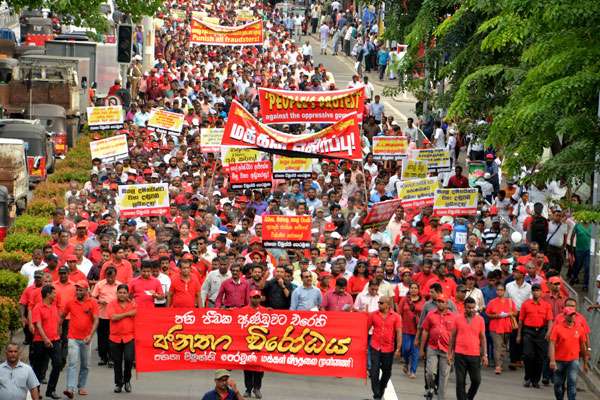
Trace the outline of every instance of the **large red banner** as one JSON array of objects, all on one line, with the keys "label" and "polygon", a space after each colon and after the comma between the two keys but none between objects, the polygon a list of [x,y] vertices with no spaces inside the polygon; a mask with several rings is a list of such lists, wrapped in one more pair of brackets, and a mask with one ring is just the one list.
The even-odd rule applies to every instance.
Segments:
[{"label": "large red banner", "polygon": [[267,188],[272,188],[272,165],[270,161],[259,161],[257,162],[234,163],[229,165],[229,182],[232,189],[244,189]]},{"label": "large red banner", "polygon": [[292,374],[360,378],[366,378],[367,330],[367,313],[321,312],[257,309],[247,308],[228,310],[172,308],[154,309],[139,309],[135,321],[135,342],[136,368],[138,372],[153,372],[175,370],[215,369],[223,368],[279,372]]},{"label": "large red banner", "polygon": [[295,216],[273,215],[265,215],[262,219],[262,237],[264,248],[282,248],[303,249],[310,248],[311,244],[311,239],[312,217],[307,215]]},{"label": "large red banner", "polygon": [[348,159],[357,161],[362,159],[360,135],[358,120],[355,112],[347,115],[336,123],[320,131],[308,134],[296,135],[281,132],[261,123],[240,104],[234,100],[230,109],[221,144],[224,146],[254,148],[267,152],[313,158],[323,157]]},{"label": "large red banner", "polygon": [[263,123],[276,124],[300,122],[307,123],[331,123],[339,121],[348,114],[356,111],[358,119],[362,120],[364,109],[364,87],[332,91],[291,91],[266,88],[259,88],[260,111]]},{"label": "large red banner", "polygon": [[190,41],[192,44],[203,45],[240,46],[247,46],[262,45],[264,41],[263,34],[263,24],[262,20],[254,21],[244,25],[236,26],[226,26],[216,25],[193,18],[191,24],[191,34]]}]

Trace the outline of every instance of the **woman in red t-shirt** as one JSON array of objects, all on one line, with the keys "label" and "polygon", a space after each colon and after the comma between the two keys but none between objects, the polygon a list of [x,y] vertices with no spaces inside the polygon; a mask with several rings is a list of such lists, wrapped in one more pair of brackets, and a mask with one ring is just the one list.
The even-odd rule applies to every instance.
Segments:
[{"label": "woman in red t-shirt", "polygon": [[494,349],[495,373],[499,375],[502,371],[502,365],[505,355],[510,335],[513,330],[513,323],[510,317],[516,317],[517,313],[516,306],[512,299],[505,297],[505,288],[503,284],[497,284],[496,289],[497,297],[491,300],[486,307],[486,313],[490,320],[489,329],[493,341]]},{"label": "woman in red t-shirt", "polygon": [[368,282],[368,276],[367,267],[366,263],[362,262],[358,262],[354,270],[353,275],[349,280],[348,285],[348,290],[351,295],[355,299],[358,294],[363,290],[365,286]]},{"label": "woman in red t-shirt", "polygon": [[418,284],[412,283],[409,288],[409,292],[407,296],[401,298],[398,308],[399,313],[402,318],[402,354],[405,364],[403,368],[404,372],[409,374],[409,378],[415,379],[419,358],[419,348],[413,344],[416,336],[418,319],[423,309],[425,300],[419,294],[420,289]]}]

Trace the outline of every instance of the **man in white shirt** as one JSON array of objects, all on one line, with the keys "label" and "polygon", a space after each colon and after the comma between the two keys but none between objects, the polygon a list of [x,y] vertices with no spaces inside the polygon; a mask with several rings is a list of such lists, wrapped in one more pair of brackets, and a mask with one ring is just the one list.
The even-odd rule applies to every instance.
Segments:
[{"label": "man in white shirt", "polygon": [[[160,264],[159,262],[152,262],[152,276],[157,279],[158,279],[160,283],[164,293],[168,293],[171,285],[171,280],[168,275],[167,275],[161,271]],[[167,303],[167,299],[165,295],[165,297],[161,299],[154,299],[154,303],[155,307],[166,307]]]},{"label": "man in white shirt", "polygon": [[515,280],[506,284],[506,293],[507,297],[511,298],[515,304],[517,310],[520,310],[522,304],[531,297],[531,286],[529,283],[525,282],[524,278],[527,272],[525,266],[520,265],[515,268],[513,272]]},{"label": "man in white shirt", "polygon": [[34,275],[35,271],[44,269],[48,266],[43,260],[43,253],[41,249],[35,249],[32,254],[32,260],[26,263],[21,267],[20,271],[21,275],[25,276],[28,280],[27,286],[32,284],[34,280]]},{"label": "man in white shirt", "polygon": [[84,246],[81,244],[76,244],[74,250],[74,254],[77,258],[77,269],[83,273],[87,278],[87,276],[93,265],[93,263],[89,259],[84,256]]},{"label": "man in white shirt", "polygon": [[302,47],[301,50],[303,58],[303,59],[305,63],[311,60],[313,55],[312,51],[312,47],[309,42],[308,39]]},{"label": "man in white shirt", "polygon": [[373,84],[369,82],[368,76],[364,76],[363,81],[364,81],[365,91],[365,98],[371,100],[373,100],[374,92],[374,88]]},{"label": "man in white shirt", "polygon": [[376,282],[372,281],[368,283],[366,292],[364,291],[358,294],[355,301],[354,306],[354,311],[361,311],[370,313],[378,310],[378,302],[381,296],[378,293],[379,286]]},{"label": "man in white shirt", "polygon": [[217,296],[222,283],[227,279],[231,277],[231,273],[229,270],[227,259],[223,258],[224,259],[215,259],[219,264],[218,270],[217,268],[208,273],[201,289],[201,297],[202,305],[210,308],[214,308]]},{"label": "man in white shirt", "polygon": [[434,124],[434,130],[433,139],[434,147],[440,149],[444,149],[445,147],[445,134],[442,128],[441,127],[441,122],[439,121],[435,121]]}]

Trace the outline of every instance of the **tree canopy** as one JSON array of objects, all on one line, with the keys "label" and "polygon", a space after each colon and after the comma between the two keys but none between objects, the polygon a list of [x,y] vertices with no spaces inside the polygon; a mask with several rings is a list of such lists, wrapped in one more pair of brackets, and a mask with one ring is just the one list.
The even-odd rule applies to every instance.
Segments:
[{"label": "tree canopy", "polygon": [[[597,115],[600,84],[600,35],[596,32],[600,22],[600,2],[593,0],[570,1],[564,0],[420,0],[406,3],[420,4],[412,21],[401,21],[397,18],[386,18],[386,26],[392,24],[388,34],[410,46],[402,67],[408,79],[406,86],[423,88],[436,107],[447,110],[447,116],[467,129],[480,119],[488,121],[487,127],[476,131],[490,145],[495,146],[505,158],[505,167],[513,174],[519,173],[524,165],[530,172],[526,178],[539,182],[554,179],[570,182],[585,179],[600,163],[597,156],[600,139],[600,128]],[[431,84],[427,87],[423,74],[414,74],[426,67]],[[542,159],[544,149],[550,148],[553,157]],[[434,90],[439,82],[444,82],[444,92]]]},{"label": "tree canopy", "polygon": [[[100,5],[108,2],[105,0],[7,0],[8,5],[18,11],[25,8],[32,9],[48,9],[55,13],[63,18],[70,17],[74,25],[87,27],[96,29],[99,32],[105,32],[108,26],[107,21],[100,9]],[[119,11],[130,17],[134,22],[139,20],[146,15],[153,15],[161,6],[163,2],[159,0],[114,0],[114,3]]]}]

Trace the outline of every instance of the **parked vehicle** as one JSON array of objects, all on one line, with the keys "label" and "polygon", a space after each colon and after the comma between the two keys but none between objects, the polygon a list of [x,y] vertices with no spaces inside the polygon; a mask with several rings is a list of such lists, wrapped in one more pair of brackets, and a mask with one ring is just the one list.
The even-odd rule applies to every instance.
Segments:
[{"label": "parked vehicle", "polygon": [[28,45],[43,46],[45,42],[54,38],[53,24],[51,18],[35,17],[31,17],[27,19],[27,23],[21,25],[21,35],[24,40],[23,42]]},{"label": "parked vehicle", "polygon": [[20,139],[0,139],[0,164],[3,168],[0,168],[0,185],[6,187],[8,194],[8,206],[11,214],[20,214],[26,209],[29,189],[29,177],[25,149],[25,142]]},{"label": "parked vehicle", "polygon": [[53,104],[33,104],[31,108],[27,108],[25,112],[24,118],[37,119],[51,136],[51,140],[54,145],[54,151],[56,155],[65,155],[68,149],[67,130],[67,119],[65,109],[61,106]]},{"label": "parked vehicle", "polygon": [[53,146],[45,129],[38,120],[6,119],[0,120],[0,138],[9,139],[21,139],[25,145],[25,151],[27,158],[27,163],[29,174],[29,180],[30,184],[38,183],[46,179],[47,175],[54,171],[55,163],[55,158],[53,150]]}]

